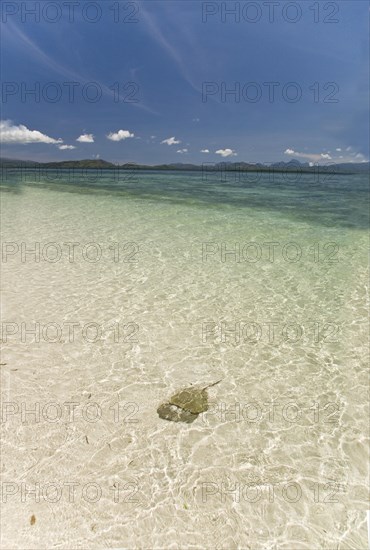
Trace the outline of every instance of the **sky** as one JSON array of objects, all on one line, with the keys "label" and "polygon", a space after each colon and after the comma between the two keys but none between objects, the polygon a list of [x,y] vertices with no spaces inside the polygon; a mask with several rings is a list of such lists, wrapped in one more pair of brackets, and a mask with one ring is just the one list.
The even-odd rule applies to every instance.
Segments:
[{"label": "sky", "polygon": [[40,161],[101,158],[116,163],[132,162],[150,164],[168,163],[263,162],[298,160],[311,163],[362,162],[369,160],[369,2],[365,0],[329,2],[230,1],[226,2],[181,0],[111,1],[1,1],[1,156]]}]

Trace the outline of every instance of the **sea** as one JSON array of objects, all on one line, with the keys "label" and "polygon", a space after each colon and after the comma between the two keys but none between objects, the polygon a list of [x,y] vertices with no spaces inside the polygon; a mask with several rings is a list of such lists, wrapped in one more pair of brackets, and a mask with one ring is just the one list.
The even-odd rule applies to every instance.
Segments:
[{"label": "sea", "polygon": [[[2,324],[1,347],[2,446],[1,461],[3,500],[1,539],[3,548],[145,549],[362,550],[368,548],[366,513],[368,508],[369,394],[368,378],[369,174],[203,171],[7,169],[2,172],[1,215],[2,245]],[[159,418],[157,408],[179,390],[192,386],[203,387],[221,381],[207,390],[209,408],[190,424]]]}]

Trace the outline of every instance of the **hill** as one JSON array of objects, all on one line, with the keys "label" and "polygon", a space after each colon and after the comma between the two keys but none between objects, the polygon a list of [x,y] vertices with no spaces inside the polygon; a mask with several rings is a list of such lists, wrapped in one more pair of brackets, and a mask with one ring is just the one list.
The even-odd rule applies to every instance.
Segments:
[{"label": "hill", "polygon": [[117,164],[101,159],[91,159],[60,161],[42,163],[38,163],[34,161],[13,159],[4,158],[0,159],[0,167],[14,169],[20,168],[69,169],[110,169],[131,170],[135,169],[142,170],[183,171],[218,171],[222,170],[227,171],[267,171],[284,172],[288,171],[310,173],[321,171],[326,172],[346,174],[363,173],[369,173],[370,162],[362,163],[347,163],[311,166],[307,163],[302,163],[297,160],[292,160],[288,162],[279,162],[271,164],[239,162],[231,162],[205,163],[201,165],[186,163],[178,163],[154,165],[144,165],[132,163]]}]

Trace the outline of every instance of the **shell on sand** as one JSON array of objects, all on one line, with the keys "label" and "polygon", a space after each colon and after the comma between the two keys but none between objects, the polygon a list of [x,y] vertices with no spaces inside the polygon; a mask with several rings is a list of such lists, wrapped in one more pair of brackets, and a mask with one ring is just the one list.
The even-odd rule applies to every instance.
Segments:
[{"label": "shell on sand", "polygon": [[206,389],[203,389],[195,387],[189,387],[180,391],[173,395],[170,399],[170,403],[180,408],[193,414],[198,414],[204,412],[208,410],[208,401],[207,397]]},{"label": "shell on sand", "polygon": [[170,403],[163,403],[158,407],[157,412],[160,418],[171,421],[178,422],[192,423],[198,416],[198,414],[193,414],[190,412],[174,405]]}]

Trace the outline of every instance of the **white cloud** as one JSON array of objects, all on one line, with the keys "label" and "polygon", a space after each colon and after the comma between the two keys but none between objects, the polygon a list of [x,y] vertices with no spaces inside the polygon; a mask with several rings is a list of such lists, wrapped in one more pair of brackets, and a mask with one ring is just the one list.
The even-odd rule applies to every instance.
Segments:
[{"label": "white cloud", "polygon": [[327,153],[320,153],[322,154],[314,153],[304,153],[296,151],[292,149],[289,148],[284,151],[284,154],[291,156],[301,157],[313,162],[317,162],[323,159],[330,160],[333,158]]},{"label": "white cloud", "polygon": [[76,147],[72,145],[63,145],[59,146],[59,149],[62,150],[71,150],[76,149]]},{"label": "white cloud", "polygon": [[152,140],[156,138],[156,137],[157,136],[154,135],[150,136],[150,140],[151,138]]},{"label": "white cloud", "polygon": [[232,149],[226,148],[228,149],[220,149],[214,152],[217,154],[222,156],[223,157],[233,156],[237,156],[237,152],[236,154]]},{"label": "white cloud", "polygon": [[362,154],[362,153],[358,153],[354,155],[355,161],[364,162],[369,162],[369,159]]},{"label": "white cloud", "polygon": [[134,133],[130,133],[130,131],[122,129],[115,133],[112,133],[112,132],[107,135],[107,138],[112,141],[119,141],[134,137]]},{"label": "white cloud", "polygon": [[77,138],[76,141],[86,143],[92,143],[94,142],[94,138],[93,134],[83,134]]},{"label": "white cloud", "polygon": [[180,140],[176,140],[175,137],[171,137],[166,139],[162,141],[161,140],[161,144],[173,145],[174,144],[180,144],[181,142]]},{"label": "white cloud", "polygon": [[[354,160],[360,162],[367,162],[366,157],[361,153],[356,153],[352,147],[347,147],[346,150],[347,154],[343,155],[331,156],[330,151],[326,153],[304,153],[296,151],[292,149],[285,149],[284,154],[292,156],[304,158],[309,160],[309,161],[318,163],[323,160],[327,160],[334,161],[341,159],[342,162],[354,162]],[[336,148],[336,151],[342,152],[342,148]]]},{"label": "white cloud", "polygon": [[196,123],[200,122],[200,119],[198,118],[193,118],[192,121],[194,122],[198,122]]},{"label": "white cloud", "polygon": [[203,149],[199,152],[204,153],[208,153],[211,152],[207,149]]},{"label": "white cloud", "polygon": [[5,143],[15,143],[22,144],[37,143],[56,144],[63,143],[63,139],[55,139],[48,136],[36,130],[29,130],[26,126],[22,125],[12,125],[11,121],[7,120],[3,121],[0,121],[0,142]]},{"label": "white cloud", "polygon": [[188,151],[188,149],[186,148],[182,149],[177,150],[177,153],[187,153]]}]

